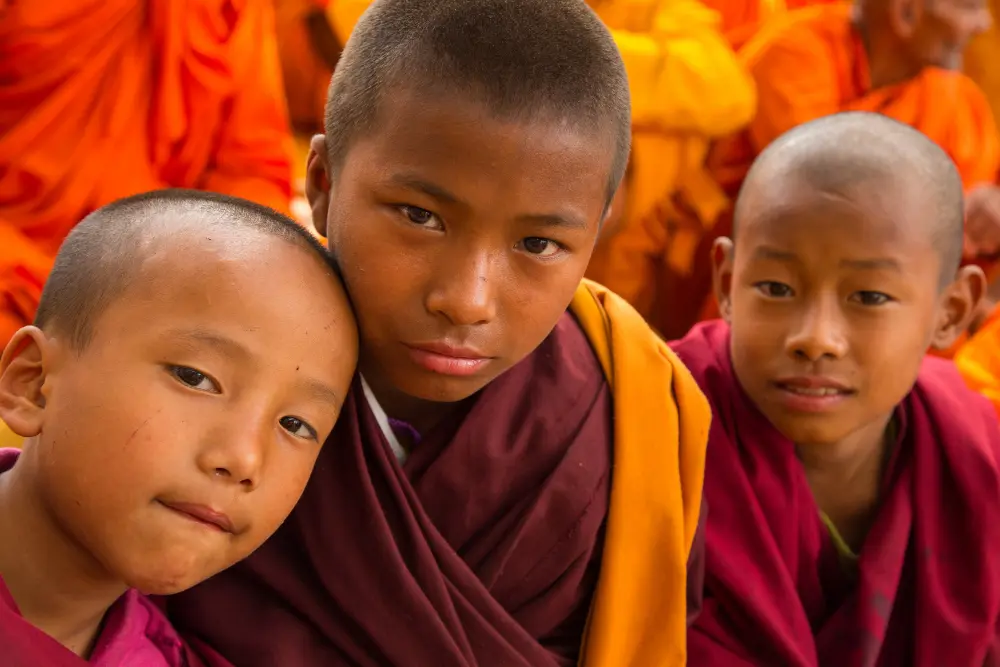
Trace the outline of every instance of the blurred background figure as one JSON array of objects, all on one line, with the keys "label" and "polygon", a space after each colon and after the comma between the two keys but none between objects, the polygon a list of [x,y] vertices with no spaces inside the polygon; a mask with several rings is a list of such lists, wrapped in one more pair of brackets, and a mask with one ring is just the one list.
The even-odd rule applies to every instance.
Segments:
[{"label": "blurred background figure", "polygon": [[0,0],[0,341],[32,321],[42,288],[60,243],[82,217],[104,204],[127,195],[167,187],[190,187],[246,197],[285,212],[290,208],[292,151],[270,0],[78,0],[74,2],[17,2]]}]

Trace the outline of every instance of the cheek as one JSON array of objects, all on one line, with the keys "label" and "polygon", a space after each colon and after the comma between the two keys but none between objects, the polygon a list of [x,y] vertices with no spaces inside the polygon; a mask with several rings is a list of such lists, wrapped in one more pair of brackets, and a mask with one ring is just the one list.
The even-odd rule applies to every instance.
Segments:
[{"label": "cheek", "polygon": [[284,455],[276,458],[281,464],[272,466],[265,472],[265,483],[251,497],[251,514],[253,518],[252,529],[244,536],[245,540],[240,542],[240,547],[247,550],[243,557],[266,541],[280,526],[292,512],[304,491],[313,470],[320,449],[316,448],[313,452],[299,452],[294,455]]},{"label": "cheek", "polygon": [[865,382],[869,385],[873,408],[889,409],[903,399],[912,387],[927,349],[925,338],[913,334],[920,329],[911,320],[904,326],[892,327],[890,331],[881,328],[857,339],[853,347],[855,367],[865,375]]}]

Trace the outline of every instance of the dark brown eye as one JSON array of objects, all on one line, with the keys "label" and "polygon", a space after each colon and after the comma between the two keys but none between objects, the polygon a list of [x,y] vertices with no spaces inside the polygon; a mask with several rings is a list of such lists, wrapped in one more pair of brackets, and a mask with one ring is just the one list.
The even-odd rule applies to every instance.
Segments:
[{"label": "dark brown eye", "polygon": [[294,416],[285,416],[280,419],[279,423],[283,428],[297,438],[317,440],[317,433],[311,426],[304,421]]},{"label": "dark brown eye", "polygon": [[169,372],[180,382],[189,387],[203,391],[214,393],[219,393],[219,389],[216,383],[205,374],[195,369],[184,366],[175,365],[168,367]]},{"label": "dark brown eye", "polygon": [[407,206],[403,206],[402,210],[409,220],[415,224],[421,225],[425,225],[433,219],[434,214],[429,211],[417,207]]},{"label": "dark brown eye", "polygon": [[791,287],[782,283],[773,281],[763,281],[754,286],[765,296],[773,298],[786,298],[793,295]]},{"label": "dark brown eye", "polygon": [[549,257],[555,255],[563,247],[554,240],[541,237],[526,237],[519,244],[527,253],[541,257]]}]

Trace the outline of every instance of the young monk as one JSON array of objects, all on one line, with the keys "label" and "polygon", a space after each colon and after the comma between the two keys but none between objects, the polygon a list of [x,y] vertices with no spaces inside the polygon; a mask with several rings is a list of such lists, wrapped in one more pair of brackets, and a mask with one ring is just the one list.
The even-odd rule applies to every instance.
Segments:
[{"label": "young monk", "polygon": [[675,346],[714,407],[704,488],[708,514],[704,607],[689,635],[690,665],[720,667],[761,665],[871,667],[995,664],[1000,597],[1000,467],[1000,426],[988,403],[965,388],[950,362],[925,356],[928,347],[947,347],[965,328],[984,289],[983,273],[973,265],[959,269],[963,234],[962,182],[949,156],[918,131],[875,113],[844,113],[808,123],[784,135],[763,152],[748,175],[736,207],[734,239],[720,239],[714,251],[715,281],[724,320],[701,324]]},{"label": "young monk", "polygon": [[[35,325],[21,329],[8,344],[0,362],[0,417],[27,441],[23,450],[0,450],[0,661],[5,667],[83,667],[193,667],[202,661],[183,644],[162,613],[140,593],[166,594],[182,590],[246,557],[277,529],[297,501],[349,389],[356,360],[357,331],[347,299],[326,251],[305,231],[281,214],[242,200],[185,191],[165,191],[122,200],[100,209],[80,223],[62,246],[43,296]],[[226,664],[206,649],[209,663]]]},{"label": "young monk", "polygon": [[[757,113],[747,128],[713,145],[707,163],[714,179],[732,202],[753,159],[778,136],[803,123],[841,111],[876,111],[916,128],[936,142],[955,161],[968,192],[967,261],[990,257],[1000,249],[1000,191],[994,185],[1000,163],[1000,139],[987,100],[975,84],[960,72],[965,44],[991,24],[988,9],[982,0],[857,0],[801,9],[774,19],[739,51],[739,59],[757,84]],[[680,338],[698,319],[718,313],[712,297],[710,251],[714,238],[729,234],[732,207],[718,207],[707,217],[686,198],[677,209],[685,214],[673,222],[673,227],[701,230],[700,242],[689,244],[693,254],[689,271],[663,271],[656,287],[659,306],[652,317],[666,318],[664,334]]]},{"label": "young monk", "polygon": [[308,181],[314,219],[341,263],[361,330],[360,374],[302,500],[282,529],[245,563],[168,602],[173,620],[239,665],[441,666],[684,665],[686,652],[686,568],[700,509],[701,467],[709,413],[691,378],[635,312],[605,289],[579,282],[628,159],[630,120],[626,74],[612,38],[596,16],[579,0],[376,0],[355,28],[333,78],[325,136],[314,138]]}]

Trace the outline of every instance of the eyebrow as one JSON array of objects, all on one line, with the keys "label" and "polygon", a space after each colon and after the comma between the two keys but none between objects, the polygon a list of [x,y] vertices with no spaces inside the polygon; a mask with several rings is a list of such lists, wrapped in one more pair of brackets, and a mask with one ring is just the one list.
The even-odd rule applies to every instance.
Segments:
[{"label": "eyebrow", "polygon": [[[892,258],[869,258],[865,259],[846,259],[839,262],[841,267],[863,270],[889,270],[901,272],[902,268],[899,262]],[[755,257],[762,259],[795,262],[800,262],[798,256],[791,252],[781,250],[767,246],[759,246],[754,253]]]},{"label": "eyebrow", "polygon": [[168,337],[191,343],[203,344],[216,349],[227,356],[235,358],[248,359],[252,356],[246,347],[234,340],[217,332],[205,329],[184,329],[169,331]]},{"label": "eyebrow", "polygon": [[530,214],[517,217],[519,221],[541,226],[554,228],[577,229],[587,229],[588,225],[585,221],[575,216],[571,216],[554,214]]},{"label": "eyebrow", "polygon": [[422,192],[427,195],[440,201],[452,204],[465,204],[459,198],[445,189],[432,183],[426,181],[416,176],[403,173],[405,174],[394,174],[390,179],[393,184]]},{"label": "eyebrow", "polygon": [[784,261],[798,261],[798,257],[793,253],[776,249],[768,246],[758,246],[754,251],[754,257],[760,259]]},{"label": "eyebrow", "polygon": [[320,402],[329,403],[340,405],[342,401],[339,393],[329,386],[324,383],[317,380],[307,379],[302,382],[302,386],[309,395]]},{"label": "eyebrow", "polygon": [[844,260],[839,264],[846,267],[864,270],[890,270],[898,272],[902,272],[899,262],[891,258],[874,258],[870,259]]},{"label": "eyebrow", "polygon": [[[390,179],[393,184],[421,192],[439,201],[454,205],[469,206],[466,202],[446,189],[413,175],[405,174],[394,174]],[[526,214],[518,216],[517,221],[545,227],[555,228],[586,229],[588,225],[585,220],[573,215],[547,214]]]}]

